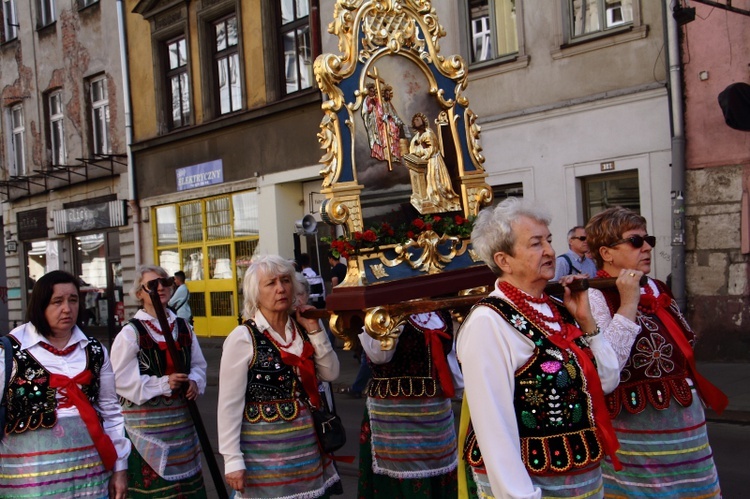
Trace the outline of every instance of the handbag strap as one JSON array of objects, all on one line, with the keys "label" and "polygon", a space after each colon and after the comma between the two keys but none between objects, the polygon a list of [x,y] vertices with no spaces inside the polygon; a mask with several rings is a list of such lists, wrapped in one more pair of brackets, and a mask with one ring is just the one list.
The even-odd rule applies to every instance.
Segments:
[{"label": "handbag strap", "polygon": [[6,396],[11,377],[13,357],[13,349],[11,341],[8,336],[2,336],[0,339],[0,343],[3,346],[5,362],[5,380],[1,397],[0,398],[0,441],[5,433],[5,427],[7,412]]}]

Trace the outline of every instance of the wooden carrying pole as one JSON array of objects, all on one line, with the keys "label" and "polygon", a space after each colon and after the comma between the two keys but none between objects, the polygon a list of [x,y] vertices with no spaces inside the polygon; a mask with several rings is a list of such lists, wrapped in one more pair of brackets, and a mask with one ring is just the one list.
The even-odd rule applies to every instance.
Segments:
[{"label": "wooden carrying pole", "polygon": [[[194,424],[208,466],[216,489],[217,496],[221,499],[228,499],[224,478],[220,471],[207,433],[195,400],[186,399],[188,409]],[[149,289],[149,295],[157,315],[162,332],[166,342],[168,353],[172,358],[176,371],[180,373],[188,373],[186,366],[184,366],[171,333],[165,309],[160,300],[157,289]],[[182,386],[184,391],[185,385]]]},{"label": "wooden carrying pole", "polygon": [[[384,305],[392,313],[405,313],[414,314],[428,312],[443,309],[469,308],[488,295],[482,294],[430,299],[422,299],[388,305]],[[567,287],[574,291],[583,291],[590,288],[605,289],[616,287],[616,278],[584,279],[573,280]],[[563,295],[565,287],[556,281],[550,281],[545,288],[545,292],[549,295]],[[328,318],[332,312],[324,309],[313,309],[305,311],[302,315],[307,318]],[[647,275],[642,275],[639,285],[644,286],[648,283]]]}]

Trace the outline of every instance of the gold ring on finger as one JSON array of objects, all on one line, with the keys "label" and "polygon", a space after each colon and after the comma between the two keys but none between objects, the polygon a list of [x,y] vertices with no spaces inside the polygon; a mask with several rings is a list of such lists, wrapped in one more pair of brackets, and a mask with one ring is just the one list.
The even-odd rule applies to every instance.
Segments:
[{"label": "gold ring on finger", "polygon": [[636,274],[634,272],[630,272],[632,273],[629,273],[630,278],[631,277],[635,277]]}]

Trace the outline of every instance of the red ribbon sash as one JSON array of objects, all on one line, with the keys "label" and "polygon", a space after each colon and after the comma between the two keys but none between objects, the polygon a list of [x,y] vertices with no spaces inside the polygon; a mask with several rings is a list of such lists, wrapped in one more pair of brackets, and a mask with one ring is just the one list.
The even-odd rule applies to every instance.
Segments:
[{"label": "red ribbon sash", "polygon": [[720,415],[728,405],[728,398],[723,392],[699,373],[695,364],[694,351],[683,333],[683,329],[671,313],[666,308],[657,308],[655,312],[656,316],[660,319],[678,347],[687,360],[692,379],[695,381],[697,390],[702,398],[716,413]]},{"label": "red ribbon sash", "polygon": [[314,353],[314,348],[311,343],[305,341],[301,358],[282,349],[279,349],[282,360],[285,364],[298,368],[300,378],[305,391],[310,400],[310,404],[316,408],[321,407],[321,402],[318,390],[318,385],[313,357]]},{"label": "red ribbon sash", "polygon": [[580,329],[568,324],[563,324],[563,330],[559,333],[548,336],[549,340],[557,347],[564,350],[569,349],[573,352],[579,364],[583,369],[583,374],[587,381],[587,385],[592,401],[596,430],[602,441],[604,452],[611,458],[614,469],[618,471],[622,469],[622,465],[616,455],[616,451],[621,447],[612,426],[599,376],[595,366],[591,359],[573,340],[579,337],[583,334]]},{"label": "red ribbon sash", "polygon": [[64,375],[50,374],[50,386],[57,389],[73,405],[78,409],[80,415],[86,426],[106,470],[112,470],[118,457],[113,443],[100,424],[99,417],[89,400],[78,385],[89,385],[93,377],[91,371],[87,369],[80,373],[72,379]]},{"label": "red ribbon sash", "polygon": [[432,360],[436,369],[438,378],[441,384],[445,398],[452,398],[455,394],[455,389],[452,380],[452,375],[442,346],[441,338],[448,339],[452,339],[451,335],[445,330],[425,329],[423,331],[426,343],[430,348]]}]

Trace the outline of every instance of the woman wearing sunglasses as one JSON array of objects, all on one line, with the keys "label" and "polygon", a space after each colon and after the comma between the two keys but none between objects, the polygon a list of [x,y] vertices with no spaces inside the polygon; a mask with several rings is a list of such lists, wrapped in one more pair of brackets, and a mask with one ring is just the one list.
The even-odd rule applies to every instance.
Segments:
[{"label": "woman wearing sunglasses", "polygon": [[645,218],[626,208],[614,207],[595,215],[586,226],[587,241],[599,268],[598,277],[617,277],[617,290],[589,290],[591,307],[598,326],[617,353],[621,363],[620,385],[607,398],[608,407],[621,445],[618,455],[624,469],[616,473],[608,461],[602,465],[606,497],[646,497],[657,491],[660,498],[721,498],[719,482],[707,436],[702,402],[720,413],[726,406],[727,398],[696,371],[693,356],[694,334],[680,312],[668,288],[663,282],[652,279],[641,289],[639,283],[641,276],[650,272],[655,237],[647,234]]},{"label": "woman wearing sunglasses", "polygon": [[[161,266],[146,265],[138,268],[131,294],[142,307],[122,329],[112,344],[112,364],[115,372],[117,392],[121,399],[126,430],[133,444],[128,467],[129,498],[141,498],[163,497],[206,498],[206,493],[201,472],[200,443],[188,409],[186,399],[194,400],[205,391],[207,364],[194,332],[188,322],[178,317],[166,307],[173,291],[173,280]],[[149,290],[155,290],[166,313],[172,337],[175,341],[183,366],[189,366],[189,373],[178,373],[170,356]]]}]

